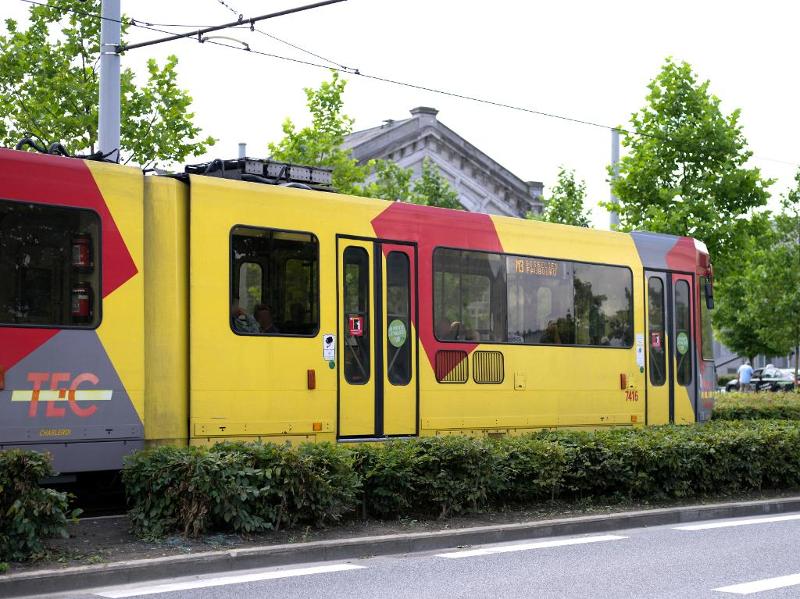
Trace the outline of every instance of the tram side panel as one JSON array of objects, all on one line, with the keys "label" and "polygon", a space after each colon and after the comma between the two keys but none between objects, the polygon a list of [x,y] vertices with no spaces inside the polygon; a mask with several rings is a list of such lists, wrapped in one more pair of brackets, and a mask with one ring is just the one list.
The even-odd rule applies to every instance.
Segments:
[{"label": "tram side panel", "polygon": [[9,150],[0,150],[0,281],[0,369],[0,448],[19,447],[52,453],[55,470],[66,473],[120,468],[123,456],[143,446],[144,389],[142,175],[137,169]]},{"label": "tram side panel", "polygon": [[189,402],[188,381],[189,377],[188,218],[188,185],[173,178],[157,177],[146,177],[144,184],[145,341],[146,371],[145,434],[147,445],[185,445],[188,441]]},{"label": "tram side panel", "polygon": [[[623,234],[585,230],[463,212],[447,211],[394,203],[372,223],[379,237],[407,238],[419,244],[420,405],[421,434],[513,434],[545,427],[569,426],[639,425],[645,423],[645,394],[642,350],[644,321],[642,303],[641,264],[631,239]],[[584,322],[577,322],[573,311],[575,280],[584,298]],[[588,295],[593,297],[599,309],[589,308]]]},{"label": "tram side panel", "polygon": [[335,340],[326,345],[326,338],[340,334],[336,313],[336,232],[349,222],[360,235],[369,228],[369,205],[376,212],[383,203],[367,200],[345,201],[338,195],[194,176],[189,182],[190,204],[190,443],[209,444],[225,439],[280,441],[335,440],[337,425],[337,375],[340,358]]}]

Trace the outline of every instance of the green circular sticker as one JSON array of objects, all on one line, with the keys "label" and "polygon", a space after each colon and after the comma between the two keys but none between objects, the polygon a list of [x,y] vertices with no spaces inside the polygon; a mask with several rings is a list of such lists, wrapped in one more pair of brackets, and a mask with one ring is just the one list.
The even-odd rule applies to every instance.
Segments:
[{"label": "green circular sticker", "polygon": [[332,359],[328,364],[330,369],[334,369],[335,367],[335,363]]},{"label": "green circular sticker", "polygon": [[405,323],[399,319],[395,319],[389,323],[387,331],[389,341],[394,347],[399,348],[405,343],[407,336],[407,332]]},{"label": "green circular sticker", "polygon": [[680,354],[685,354],[688,350],[689,346],[689,342],[688,335],[684,332],[679,332],[677,336],[676,344],[677,350]]}]

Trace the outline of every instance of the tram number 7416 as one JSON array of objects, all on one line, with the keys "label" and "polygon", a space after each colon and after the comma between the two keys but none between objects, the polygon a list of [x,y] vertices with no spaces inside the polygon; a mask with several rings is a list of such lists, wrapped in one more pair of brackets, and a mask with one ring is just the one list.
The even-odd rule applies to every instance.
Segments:
[{"label": "tram number 7416", "polygon": [[629,389],[625,391],[626,395],[626,401],[634,402],[638,402],[639,400],[639,394],[638,390],[633,389]]}]

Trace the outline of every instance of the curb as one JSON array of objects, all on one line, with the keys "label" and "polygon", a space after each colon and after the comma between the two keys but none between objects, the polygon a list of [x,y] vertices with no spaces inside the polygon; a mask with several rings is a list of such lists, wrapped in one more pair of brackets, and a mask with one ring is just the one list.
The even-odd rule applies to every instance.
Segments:
[{"label": "curb", "polygon": [[59,593],[162,579],[313,562],[353,559],[445,549],[460,546],[505,542],[545,537],[581,534],[745,516],[773,514],[800,511],[800,496],[779,499],[687,506],[593,516],[588,516],[418,533],[410,533],[254,547],[139,560],[6,575],[0,575],[0,598]]}]

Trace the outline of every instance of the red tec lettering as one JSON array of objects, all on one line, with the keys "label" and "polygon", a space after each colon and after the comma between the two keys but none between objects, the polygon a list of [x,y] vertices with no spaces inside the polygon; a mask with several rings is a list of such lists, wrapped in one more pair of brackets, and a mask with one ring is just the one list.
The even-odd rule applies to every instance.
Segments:
[{"label": "red tec lettering", "polygon": [[[92,416],[97,410],[97,406],[93,404],[85,408],[80,406],[76,398],[79,387],[86,383],[96,386],[99,382],[98,376],[87,372],[79,374],[73,379],[69,372],[29,372],[27,378],[32,384],[32,388],[28,413],[29,417],[37,417],[40,400],[47,404],[45,416],[49,418],[60,418],[65,416],[66,408],[57,406],[56,401],[67,400],[67,404],[72,412],[77,416],[84,418]],[[46,399],[42,400],[42,390],[49,380],[49,393]]]}]

